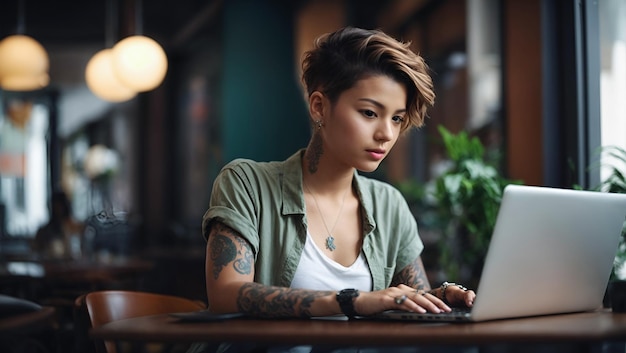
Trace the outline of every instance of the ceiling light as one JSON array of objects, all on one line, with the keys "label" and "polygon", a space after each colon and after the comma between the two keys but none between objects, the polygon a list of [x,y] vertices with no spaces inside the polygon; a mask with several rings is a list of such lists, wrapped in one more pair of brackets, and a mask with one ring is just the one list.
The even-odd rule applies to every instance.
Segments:
[{"label": "ceiling light", "polygon": [[13,91],[26,91],[40,89],[48,85],[49,81],[48,71],[49,65],[48,54],[42,45],[34,39],[25,35],[19,34],[7,37],[0,42],[0,85],[3,89]]},{"label": "ceiling light", "polygon": [[140,35],[133,35],[122,40],[113,46],[113,66],[118,79],[126,86],[136,91],[141,92],[152,90],[160,85],[166,74],[168,64],[166,54],[160,45],[154,40],[148,37]]},{"label": "ceiling light", "polygon": [[112,102],[120,102],[128,100],[132,98],[136,95],[135,91],[122,84],[117,78],[114,72],[112,58],[112,49],[103,49],[94,55],[87,64],[85,72],[86,81],[89,88],[95,95],[104,100]]}]

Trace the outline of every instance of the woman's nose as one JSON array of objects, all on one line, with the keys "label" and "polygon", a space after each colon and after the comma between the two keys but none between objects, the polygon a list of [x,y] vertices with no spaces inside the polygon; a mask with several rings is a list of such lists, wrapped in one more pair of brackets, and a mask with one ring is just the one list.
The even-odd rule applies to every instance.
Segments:
[{"label": "woman's nose", "polygon": [[378,124],[375,136],[376,140],[389,141],[393,139],[394,130],[393,127],[393,122],[385,121],[381,119],[380,123]]}]

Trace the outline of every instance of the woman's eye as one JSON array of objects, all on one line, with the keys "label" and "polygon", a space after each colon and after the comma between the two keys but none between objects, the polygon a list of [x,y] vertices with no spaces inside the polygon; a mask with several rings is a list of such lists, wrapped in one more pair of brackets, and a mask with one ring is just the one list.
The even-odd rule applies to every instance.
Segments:
[{"label": "woman's eye", "polygon": [[376,117],[376,113],[374,111],[365,109],[367,110],[361,110],[361,113],[365,116],[369,118],[373,118]]},{"label": "woman's eye", "polygon": [[405,121],[405,118],[402,116],[395,116],[391,119],[395,122],[401,124]]}]

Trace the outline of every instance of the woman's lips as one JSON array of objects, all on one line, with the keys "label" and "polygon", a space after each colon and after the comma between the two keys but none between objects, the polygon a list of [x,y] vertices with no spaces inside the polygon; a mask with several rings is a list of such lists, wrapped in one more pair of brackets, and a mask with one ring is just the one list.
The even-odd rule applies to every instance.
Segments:
[{"label": "woman's lips", "polygon": [[380,160],[383,159],[385,155],[385,151],[383,150],[367,150],[368,154],[374,159],[376,160]]}]

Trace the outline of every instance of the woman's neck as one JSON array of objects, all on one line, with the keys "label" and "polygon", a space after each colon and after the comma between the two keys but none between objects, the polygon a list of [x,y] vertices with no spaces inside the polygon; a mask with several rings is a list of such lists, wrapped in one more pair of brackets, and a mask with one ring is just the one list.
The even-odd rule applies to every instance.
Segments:
[{"label": "woman's neck", "polygon": [[309,189],[313,189],[317,195],[341,195],[346,189],[351,188],[354,174],[354,168],[334,163],[323,154],[315,154],[310,147],[305,150],[302,162],[302,167],[303,183],[307,185]]}]

